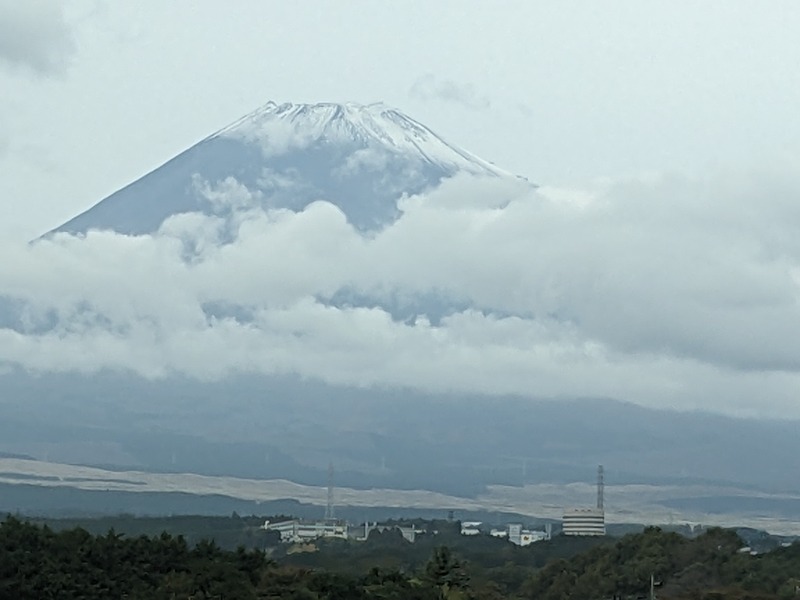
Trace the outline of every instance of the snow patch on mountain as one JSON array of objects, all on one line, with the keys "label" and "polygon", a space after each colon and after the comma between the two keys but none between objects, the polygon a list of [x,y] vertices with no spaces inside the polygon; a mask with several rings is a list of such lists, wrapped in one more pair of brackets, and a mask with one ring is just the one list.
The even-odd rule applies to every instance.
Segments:
[{"label": "snow patch on mountain", "polygon": [[[350,161],[375,166],[374,156],[382,156],[376,149],[412,160],[421,160],[451,170],[464,170],[470,173],[509,177],[513,175],[470,153],[447,143],[425,126],[397,110],[382,103],[365,105],[354,103],[338,104],[334,103],[300,104],[270,102],[214,135],[260,143],[266,157],[283,155],[292,150],[304,149],[316,144],[325,145],[346,145],[354,143],[363,147],[351,154]],[[379,159],[376,164],[386,164]]]}]

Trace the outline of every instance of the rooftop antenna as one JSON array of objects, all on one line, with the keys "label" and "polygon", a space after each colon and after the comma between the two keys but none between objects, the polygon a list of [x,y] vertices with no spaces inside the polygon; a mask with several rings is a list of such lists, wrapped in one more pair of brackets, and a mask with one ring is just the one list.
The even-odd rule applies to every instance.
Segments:
[{"label": "rooftop antenna", "polygon": [[604,469],[602,465],[598,465],[597,474],[597,509],[604,510]]},{"label": "rooftop antenna", "polygon": [[335,520],[334,511],[334,467],[332,462],[330,462],[328,468],[327,497],[325,516],[325,521],[331,521]]}]

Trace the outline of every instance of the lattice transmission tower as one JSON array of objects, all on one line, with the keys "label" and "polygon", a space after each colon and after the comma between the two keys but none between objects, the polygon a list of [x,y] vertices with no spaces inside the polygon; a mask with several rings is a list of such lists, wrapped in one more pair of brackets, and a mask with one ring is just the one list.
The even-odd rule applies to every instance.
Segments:
[{"label": "lattice transmission tower", "polygon": [[599,465],[597,471],[597,509],[604,510],[604,469],[602,465]]},{"label": "lattice transmission tower", "polygon": [[332,462],[330,462],[328,468],[327,497],[325,516],[325,521],[331,521],[335,520],[334,505],[334,467]]}]

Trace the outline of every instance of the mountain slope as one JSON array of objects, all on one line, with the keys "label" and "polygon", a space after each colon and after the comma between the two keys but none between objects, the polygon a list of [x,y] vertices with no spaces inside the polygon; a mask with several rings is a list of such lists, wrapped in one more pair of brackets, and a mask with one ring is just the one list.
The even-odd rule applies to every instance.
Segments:
[{"label": "mountain slope", "polygon": [[416,194],[435,186],[445,178],[464,172],[479,176],[516,178],[511,174],[444,141],[426,127],[397,110],[381,104],[276,104],[271,102],[215,133],[56,229],[61,232],[84,233],[90,229],[108,229],[127,234],[153,233],[171,215],[195,210],[210,214],[233,209],[215,201],[213,189],[221,183],[235,186],[246,195],[245,205],[300,210],[315,200],[327,200],[337,205],[346,215],[349,221],[361,230],[375,229],[392,221],[397,215],[396,200],[403,195]]}]

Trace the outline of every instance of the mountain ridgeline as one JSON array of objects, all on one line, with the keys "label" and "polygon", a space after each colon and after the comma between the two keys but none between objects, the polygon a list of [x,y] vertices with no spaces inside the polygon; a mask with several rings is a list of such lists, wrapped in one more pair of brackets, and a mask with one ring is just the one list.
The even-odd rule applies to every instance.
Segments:
[{"label": "mountain ridgeline", "polygon": [[[326,200],[340,208],[351,223],[361,230],[371,230],[392,222],[398,215],[396,200],[404,195],[414,195],[433,188],[444,179],[461,172],[490,177],[519,178],[443,140],[428,128],[398,110],[382,104],[280,104],[270,103],[204,139],[155,170],[120,190],[53,231],[82,234],[91,229],[111,230],[125,234],[154,233],[166,218],[176,214],[199,211],[209,214],[251,205],[266,208],[284,208],[300,210],[313,201]],[[234,182],[247,189],[246,198],[239,197],[238,207],[219,201],[213,190],[217,185]]]},{"label": "mountain ridgeline", "polygon": [[[592,482],[596,463],[607,465],[609,485],[643,483],[682,486],[672,492],[673,510],[696,508],[713,511],[716,504],[756,502],[755,510],[769,509],[789,518],[800,513],[793,496],[770,500],[762,492],[792,492],[794,485],[785,475],[800,449],[792,423],[747,421],[712,415],[652,410],[609,400],[550,401],[508,397],[491,399],[475,395],[431,395],[411,390],[357,389],[290,377],[239,376],[212,383],[182,378],[148,381],[132,375],[105,373],[90,376],[73,374],[34,376],[20,372],[0,375],[0,386],[4,391],[4,418],[0,423],[0,451],[50,461],[162,472],[187,472],[255,478],[283,478],[310,485],[326,485],[328,462],[336,463],[336,484],[343,487],[421,489],[474,497],[493,483],[514,486],[544,483]],[[701,483],[752,488],[752,497],[715,498],[690,487]],[[610,508],[619,501],[611,493]]]}]

